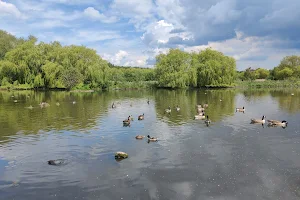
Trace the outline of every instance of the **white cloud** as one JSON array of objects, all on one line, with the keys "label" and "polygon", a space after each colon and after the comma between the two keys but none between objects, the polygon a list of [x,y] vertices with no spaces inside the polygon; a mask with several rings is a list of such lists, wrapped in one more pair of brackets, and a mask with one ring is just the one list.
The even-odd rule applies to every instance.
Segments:
[{"label": "white cloud", "polygon": [[122,50],[119,50],[117,53],[113,54],[107,54],[105,53],[102,55],[103,59],[107,60],[111,63],[115,65],[128,66],[132,66],[145,67],[147,66],[146,62],[147,58],[147,56],[143,55],[139,55],[138,53],[134,52],[130,53],[126,51]]},{"label": "white cloud", "polygon": [[92,7],[89,7],[84,10],[84,15],[90,18],[90,19],[97,20],[98,20],[104,23],[113,23],[117,21],[117,18],[113,16],[112,17],[108,17],[101,13],[99,11]]},{"label": "white cloud", "polygon": [[125,51],[124,50],[120,50],[114,55],[104,54],[103,57],[105,59],[116,65],[120,65],[125,59],[129,54]]},{"label": "white cloud", "polygon": [[18,18],[22,18],[22,15],[18,8],[13,4],[5,2],[4,2],[0,0],[0,17],[3,16],[12,16]]}]

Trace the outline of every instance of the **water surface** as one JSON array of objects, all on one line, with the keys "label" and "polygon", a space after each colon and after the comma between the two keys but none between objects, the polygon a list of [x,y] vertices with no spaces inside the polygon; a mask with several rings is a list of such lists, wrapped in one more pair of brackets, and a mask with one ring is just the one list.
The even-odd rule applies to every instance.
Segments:
[{"label": "water surface", "polygon": [[[226,90],[194,90],[186,91],[154,90],[152,91],[118,91],[97,93],[41,92],[26,91],[0,92],[0,199],[18,199],[22,200],[33,199],[138,199],[142,200],[153,199],[192,200],[205,199],[232,200],[241,199],[245,200],[264,199],[300,199],[300,139],[299,130],[300,102],[300,91],[274,91],[270,90],[248,91]],[[266,114],[267,119],[288,120],[288,128],[272,127],[250,124],[250,118],[260,118]],[[206,111],[212,121],[211,125],[207,127],[203,120],[193,120],[196,113],[195,105],[204,103],[210,104]],[[134,139],[137,134],[158,137],[160,141],[148,143],[146,139],[142,140]],[[126,151],[130,158],[120,161],[116,161],[113,154],[117,151]],[[63,166],[51,166],[46,163],[51,159],[67,159]],[[134,117],[130,127],[123,127],[122,121],[130,115]],[[235,107],[246,107],[246,113],[235,113]],[[42,109],[38,104],[44,101],[51,105]],[[168,106],[172,108],[171,115],[163,112]],[[145,113],[145,120],[138,121],[137,116]],[[177,105],[182,109],[178,112],[174,111]],[[110,108],[114,101],[117,108]],[[149,98],[151,104],[146,104]]]}]

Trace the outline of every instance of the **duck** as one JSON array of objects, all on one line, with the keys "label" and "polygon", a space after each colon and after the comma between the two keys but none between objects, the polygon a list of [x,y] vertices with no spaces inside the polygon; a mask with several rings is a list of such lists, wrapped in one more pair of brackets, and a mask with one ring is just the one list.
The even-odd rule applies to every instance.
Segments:
[{"label": "duck", "polygon": [[143,115],[139,115],[138,118],[138,120],[144,120],[144,112]]},{"label": "duck", "polygon": [[243,107],[241,108],[236,108],[236,112],[245,112],[245,108]]},{"label": "duck", "polygon": [[113,101],[112,108],[116,108],[116,106],[114,102]]},{"label": "duck", "polygon": [[194,119],[205,119],[205,116],[203,115],[195,115]]},{"label": "duck", "polygon": [[251,123],[254,124],[255,123],[259,123],[264,124],[265,122],[266,115],[265,117],[263,114],[262,119],[251,119]]},{"label": "duck", "polygon": [[210,121],[208,114],[206,117],[205,123],[207,126],[211,123],[211,119]]},{"label": "duck", "polygon": [[138,135],[134,138],[138,139],[142,139],[146,136]]},{"label": "duck", "polygon": [[176,111],[179,112],[180,110],[180,108],[177,104],[176,109]]},{"label": "duck", "polygon": [[130,125],[130,120],[131,116],[129,116],[128,119],[123,120],[123,125],[128,126],[126,125]]},{"label": "duck", "polygon": [[171,113],[171,109],[169,105],[168,109],[165,109],[166,114],[167,113]]},{"label": "duck", "polygon": [[150,137],[150,135],[147,136],[148,140],[149,141],[153,141],[154,142],[158,141],[158,139],[153,137]]},{"label": "duck", "polygon": [[72,104],[76,104],[76,101],[73,101]]},{"label": "duck", "polygon": [[147,101],[147,104],[150,104],[149,98]]},{"label": "duck", "polygon": [[286,127],[288,123],[286,120],[281,121],[275,120],[267,120],[269,124],[267,125],[270,126],[277,126]]}]

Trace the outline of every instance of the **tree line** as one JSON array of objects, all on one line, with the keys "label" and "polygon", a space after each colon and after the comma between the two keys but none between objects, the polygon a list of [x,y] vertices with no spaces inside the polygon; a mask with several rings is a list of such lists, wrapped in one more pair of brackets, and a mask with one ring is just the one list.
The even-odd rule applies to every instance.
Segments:
[{"label": "tree line", "polygon": [[[152,68],[145,68],[116,66],[104,60],[97,54],[95,50],[82,46],[71,45],[66,47],[55,41],[50,43],[38,42],[36,37],[30,36],[27,38],[18,38],[4,31],[0,30],[0,88],[7,88],[13,87],[22,88],[36,88],[53,89],[57,88],[66,89],[92,89],[96,88],[105,89],[116,86],[129,86],[123,83],[128,82],[130,86],[141,87],[144,82],[152,82],[156,87],[174,88],[197,87],[225,87],[234,85],[236,79],[249,80],[260,78],[267,78],[277,80],[295,77],[300,78],[300,57],[294,56],[285,57],[281,62],[280,65],[272,70],[260,69],[253,70],[249,68],[242,72],[236,72],[236,62],[234,58],[223,55],[222,53],[209,48],[200,52],[187,53],[179,49],[171,49],[165,54],[161,53],[156,58],[156,65]],[[142,84],[135,84],[138,82]]]},{"label": "tree line", "polygon": [[259,79],[280,80],[284,80],[288,79],[292,80],[300,78],[300,56],[293,55],[291,56],[287,56],[282,59],[279,65],[270,70],[265,69],[261,68],[255,69],[247,68],[246,70],[238,72],[237,78],[241,80],[252,80]]}]

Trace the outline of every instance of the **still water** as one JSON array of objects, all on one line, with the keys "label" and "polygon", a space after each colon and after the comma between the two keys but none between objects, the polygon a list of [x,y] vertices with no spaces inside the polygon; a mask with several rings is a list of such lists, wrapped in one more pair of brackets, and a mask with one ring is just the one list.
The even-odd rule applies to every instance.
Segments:
[{"label": "still water", "polygon": [[[145,200],[149,199],[196,200],[216,199],[221,200],[287,199],[291,200],[300,198],[300,91],[275,91],[269,90],[249,91],[227,90],[194,90],[186,91],[155,90],[151,91],[118,91],[98,93],[38,92],[28,91],[0,92],[0,200],[51,199],[98,199],[105,200],[112,199]],[[265,114],[267,119],[288,120],[288,128],[262,126],[261,124],[250,124],[250,118],[260,118]],[[196,104],[209,104],[206,113],[212,121],[208,128],[202,120],[194,120]],[[119,161],[114,160],[114,154],[117,150],[129,153],[129,158]],[[158,137],[159,141],[147,143],[146,139],[136,140],[135,135]],[[65,159],[64,165],[54,166],[46,164],[49,159]],[[130,115],[134,117],[130,127],[123,127],[122,121]],[[235,112],[235,108],[245,106],[245,113]],[[47,102],[51,106],[44,108],[39,106],[39,102]],[[144,113],[146,118],[139,122],[136,117]],[[168,114],[163,112],[171,105],[172,112]],[[177,105],[182,109],[178,112],[174,111]],[[117,107],[111,108],[113,101]]]}]

